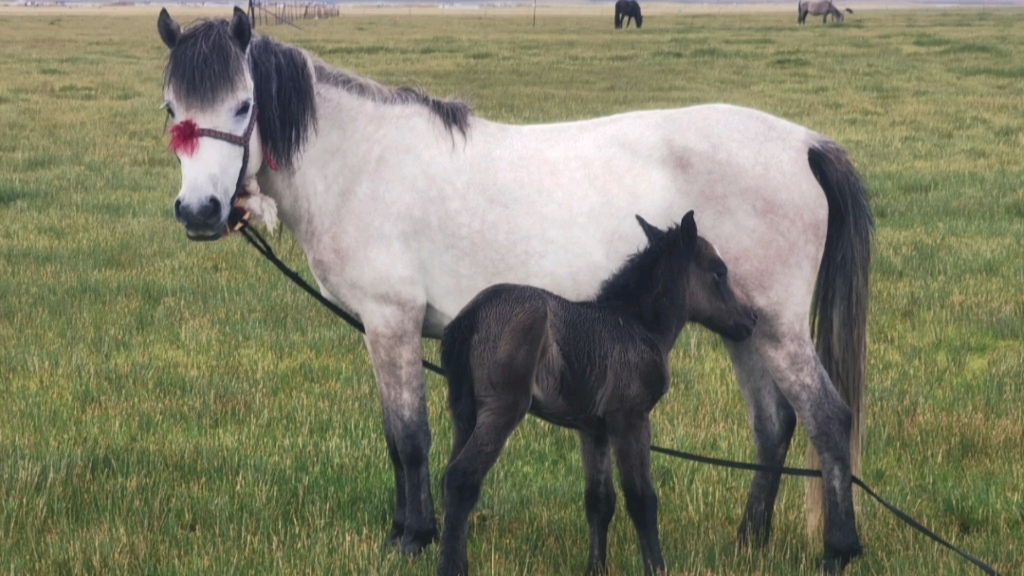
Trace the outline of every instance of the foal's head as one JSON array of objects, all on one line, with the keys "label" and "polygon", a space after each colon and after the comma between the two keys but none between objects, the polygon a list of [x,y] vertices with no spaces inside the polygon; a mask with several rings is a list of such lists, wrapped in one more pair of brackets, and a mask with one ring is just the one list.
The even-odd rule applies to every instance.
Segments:
[{"label": "foal's head", "polygon": [[752,334],[756,323],[756,314],[750,306],[738,299],[729,282],[726,265],[712,245],[698,234],[692,210],[685,215],[680,224],[663,231],[648,223],[638,215],[638,220],[648,239],[648,246],[628,260],[626,264],[602,286],[597,302],[619,302],[634,311],[644,325],[674,339],[687,321],[695,321],[720,334],[734,340],[743,340]]}]

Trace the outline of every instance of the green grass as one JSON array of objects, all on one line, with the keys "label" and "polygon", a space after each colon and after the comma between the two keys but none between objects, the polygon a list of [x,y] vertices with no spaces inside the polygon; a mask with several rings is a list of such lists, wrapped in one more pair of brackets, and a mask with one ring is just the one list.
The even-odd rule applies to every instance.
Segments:
[{"label": "green grass", "polygon": [[[156,10],[145,16],[0,13],[0,398],[0,570],[16,574],[430,574],[437,547],[412,561],[380,548],[391,510],[392,483],[372,373],[360,338],[290,285],[237,239],[211,244],[190,244],[170,214],[180,175],[164,139],[160,87],[165,50],[155,33]],[[1010,575],[1024,564],[1024,159],[1024,11],[860,11],[841,26],[795,25],[795,13],[649,16],[642,31],[612,31],[610,15],[543,16],[534,30],[528,17],[353,16],[265,30],[277,38],[310,49],[331,63],[391,84],[417,83],[433,94],[464,96],[483,117],[510,122],[558,121],[636,109],[724,101],[760,108],[832,136],[848,149],[870,187],[877,223],[871,311],[864,479],[894,503]],[[530,419],[514,436],[487,483],[470,532],[471,564],[478,574],[571,574],[583,571],[586,543],[580,466],[572,434]],[[750,476],[654,457],[665,557],[674,574],[812,574],[822,552],[803,532],[801,482],[784,480],[772,544],[764,553],[739,553],[731,546]],[[673,357],[674,388],[654,413],[656,443],[730,458],[753,459],[744,407],[720,344],[699,328],[685,332]],[[859,522],[867,553],[849,574],[970,574],[969,565],[910,530],[870,500],[861,500]],[[450,438],[442,381],[430,376],[433,478],[439,478]],[[639,572],[635,538],[621,506],[612,527],[611,562],[614,575]],[[298,266],[305,259],[287,235],[277,241],[285,258]],[[799,436],[789,461],[801,465],[805,440]]]}]

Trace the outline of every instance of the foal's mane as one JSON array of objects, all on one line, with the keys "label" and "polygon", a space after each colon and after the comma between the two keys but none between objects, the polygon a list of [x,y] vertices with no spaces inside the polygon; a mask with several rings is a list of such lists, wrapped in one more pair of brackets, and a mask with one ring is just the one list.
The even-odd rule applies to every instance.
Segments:
[{"label": "foal's mane", "polygon": [[629,257],[625,262],[613,275],[603,282],[594,302],[598,304],[623,304],[645,308],[647,304],[661,292],[660,288],[665,280],[662,275],[664,252],[668,249],[671,242],[679,241],[680,235],[679,230],[680,224],[675,224],[653,241],[649,241],[646,247]]},{"label": "foal's mane", "polygon": [[[290,166],[317,125],[315,92],[316,84],[328,85],[377,103],[401,105],[422,105],[440,120],[449,132],[457,130],[465,136],[473,110],[462,100],[445,100],[434,98],[415,88],[406,86],[393,88],[332,67],[297,48],[275,42],[266,36],[254,36],[249,44],[249,67],[255,87],[255,102],[258,112],[257,122],[261,139],[273,159],[282,166]],[[191,106],[210,106],[237,89],[242,80],[246,57],[230,36],[228,20],[199,20],[184,32],[170,53],[164,75],[164,86],[172,88],[179,99]]]}]

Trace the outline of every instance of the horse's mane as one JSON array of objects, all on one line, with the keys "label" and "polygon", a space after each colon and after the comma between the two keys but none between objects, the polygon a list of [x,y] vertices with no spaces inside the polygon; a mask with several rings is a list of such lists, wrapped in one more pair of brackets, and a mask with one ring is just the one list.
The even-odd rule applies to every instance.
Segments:
[{"label": "horse's mane", "polygon": [[[473,111],[463,100],[444,100],[431,97],[412,87],[393,88],[329,66],[297,48],[278,43],[264,36],[253,36],[249,46],[250,71],[255,85],[255,102],[258,112],[258,127],[261,139],[273,159],[282,166],[290,166],[317,125],[315,84],[320,83],[339,88],[351,94],[383,104],[415,104],[423,106],[441,120],[447,130],[466,134]],[[190,106],[210,106],[237,89],[244,69],[245,55],[231,38],[228,20],[200,20],[187,29],[170,52],[164,75],[164,85],[173,88],[175,96]]]},{"label": "horse's mane", "polygon": [[669,228],[653,241],[649,241],[646,247],[629,257],[625,262],[613,275],[603,282],[594,302],[598,304],[637,304],[642,308],[646,307],[644,300],[656,297],[663,282],[660,272],[663,267],[659,265],[662,260],[662,255],[670,242],[679,239],[678,224]]},{"label": "horse's mane", "polygon": [[314,60],[314,68],[317,81],[342,89],[349,93],[378,103],[391,104],[418,104],[426,107],[442,121],[447,131],[457,130],[464,135],[469,127],[469,120],[473,113],[471,107],[462,99],[444,100],[425,95],[421,90],[410,86],[392,87],[334,68],[319,60]]}]

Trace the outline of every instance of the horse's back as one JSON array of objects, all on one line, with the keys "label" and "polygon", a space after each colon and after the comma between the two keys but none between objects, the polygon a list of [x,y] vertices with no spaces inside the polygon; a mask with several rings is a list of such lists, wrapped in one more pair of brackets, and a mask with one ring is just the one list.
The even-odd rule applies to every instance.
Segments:
[{"label": "horse's back", "polygon": [[[539,286],[571,300],[586,300],[594,295],[600,285],[645,240],[633,217],[638,214],[661,228],[677,222],[689,210],[695,211],[703,235],[713,243],[742,280],[746,258],[753,255],[751,277],[765,273],[764,265],[779,261],[763,251],[777,247],[781,253],[791,252],[788,243],[811,244],[820,251],[827,225],[827,202],[808,165],[808,150],[823,138],[810,130],[762,112],[736,106],[707,105],[688,108],[627,113],[584,121],[545,125],[516,126],[479,122],[456,169],[463,174],[457,202],[431,204],[450,211],[436,221],[448,223],[464,221],[465,225],[436,230],[446,243],[433,246],[427,235],[418,235],[423,253],[432,255],[451,247],[451,230],[477,230],[448,262],[477,262],[491,271],[488,279]],[[802,282],[813,284],[820,252],[814,252],[801,265]],[[484,255],[473,238],[485,237],[491,249]],[[458,286],[469,286],[480,277],[459,282]]]}]

